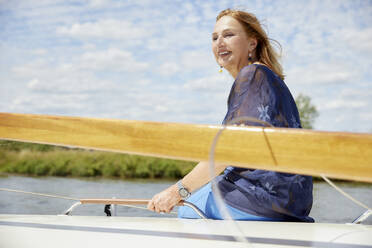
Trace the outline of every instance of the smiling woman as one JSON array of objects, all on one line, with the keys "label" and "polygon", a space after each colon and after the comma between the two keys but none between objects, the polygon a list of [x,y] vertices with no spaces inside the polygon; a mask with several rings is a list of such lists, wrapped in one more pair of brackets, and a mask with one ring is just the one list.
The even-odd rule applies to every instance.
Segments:
[{"label": "smiling woman", "polygon": [[[212,35],[212,49],[217,63],[228,71],[235,79],[229,95],[227,113],[222,123],[226,125],[232,123],[247,125],[263,125],[262,122],[276,127],[295,128],[301,128],[298,110],[289,90],[283,81],[284,77],[281,66],[278,62],[278,55],[272,47],[269,39],[254,15],[243,11],[227,9],[221,12],[217,17],[215,26]],[[312,205],[312,178],[308,176],[260,170],[252,170],[244,168],[232,167],[225,164],[216,164],[215,169],[215,175],[225,172],[216,178],[218,187],[227,205],[227,209],[233,219],[244,220],[287,221],[298,221],[311,222],[315,221],[309,215]],[[158,212],[170,212],[179,201],[186,198],[200,208],[209,218],[216,219],[223,218],[216,204],[214,194],[211,188],[208,163],[202,161],[188,174],[176,184],[154,196],[148,205],[149,209]],[[179,218],[199,218],[196,214],[184,207],[179,207]],[[251,120],[234,122],[238,118],[247,118]],[[251,121],[253,119],[259,120],[257,122]]]},{"label": "smiling woman", "polygon": [[[220,13],[217,18],[218,25],[215,26],[215,30],[212,34],[212,49],[217,62],[221,67],[225,67],[235,79],[240,69],[254,61],[258,61],[272,69],[280,78],[284,80],[284,77],[281,66],[277,59],[278,55],[272,47],[266,34],[257,18],[251,14],[243,14],[247,12],[237,11],[232,11],[228,9]],[[243,23],[250,24],[245,26]]]}]

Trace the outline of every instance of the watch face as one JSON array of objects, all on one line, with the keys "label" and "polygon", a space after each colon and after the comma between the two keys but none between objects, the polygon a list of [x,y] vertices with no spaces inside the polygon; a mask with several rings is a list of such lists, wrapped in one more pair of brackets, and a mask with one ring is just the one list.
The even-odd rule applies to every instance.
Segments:
[{"label": "watch face", "polygon": [[188,196],[189,194],[187,190],[183,188],[182,187],[179,191],[180,196],[183,197],[183,198]]}]

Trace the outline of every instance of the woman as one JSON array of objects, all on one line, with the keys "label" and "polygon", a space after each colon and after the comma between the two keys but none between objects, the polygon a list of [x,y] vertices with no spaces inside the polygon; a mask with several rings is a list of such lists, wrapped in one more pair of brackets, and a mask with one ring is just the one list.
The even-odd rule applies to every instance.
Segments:
[{"label": "woman", "polygon": [[[283,81],[284,77],[281,66],[278,62],[277,55],[272,47],[266,34],[255,16],[243,11],[226,9],[218,15],[212,36],[212,49],[217,63],[228,71],[235,79],[228,100],[228,110],[223,123],[225,124],[237,117],[253,117],[277,127],[284,127],[301,128],[298,111],[292,96]],[[214,169],[217,176],[224,170],[224,174],[217,178],[219,188],[232,218],[239,220],[299,221],[313,222],[312,218],[308,216],[312,205],[312,177],[306,176],[260,170],[251,170],[243,168],[231,167],[221,164],[217,164]],[[158,212],[170,212],[179,201],[184,199],[197,205],[211,219],[222,219],[215,202],[210,183],[208,162],[200,162],[192,171],[176,184],[154,196],[148,205],[148,209]],[[199,218],[194,212],[186,207],[179,207],[179,218]],[[253,122],[246,121],[238,124],[255,125],[261,125]],[[189,194],[201,187],[196,193]]]}]

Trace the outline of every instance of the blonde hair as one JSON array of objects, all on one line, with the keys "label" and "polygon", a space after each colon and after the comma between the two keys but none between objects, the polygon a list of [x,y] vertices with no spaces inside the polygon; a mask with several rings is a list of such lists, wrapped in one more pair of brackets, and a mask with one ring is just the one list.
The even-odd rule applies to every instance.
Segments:
[{"label": "blonde hair", "polygon": [[269,38],[266,33],[263,29],[259,21],[254,14],[239,10],[226,9],[220,12],[215,21],[217,21],[224,16],[230,16],[237,20],[244,28],[245,31],[248,36],[257,39],[256,55],[259,62],[266,65],[273,71],[284,81],[284,77],[283,69],[279,61],[280,54],[275,50],[271,44],[270,40],[276,42],[279,46],[281,51],[281,45],[276,41]]}]

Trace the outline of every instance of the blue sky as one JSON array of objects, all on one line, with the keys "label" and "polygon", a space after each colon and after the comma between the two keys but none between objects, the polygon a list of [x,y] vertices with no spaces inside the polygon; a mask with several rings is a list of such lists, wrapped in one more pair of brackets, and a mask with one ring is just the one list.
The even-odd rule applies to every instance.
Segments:
[{"label": "blue sky", "polygon": [[226,72],[219,74],[211,50],[211,37],[216,15],[225,8],[240,8],[255,13],[264,24],[270,37],[280,42],[283,48],[282,60],[286,77],[285,81],[294,96],[302,93],[311,97],[320,114],[315,124],[315,129],[335,131],[372,132],[372,1],[170,1],[152,1],[148,0],[128,1],[102,0],[68,1],[52,0],[16,1],[0,0],[0,112],[30,113],[75,116],[193,123],[216,124],[221,122],[226,112],[226,102],[233,80]]}]

